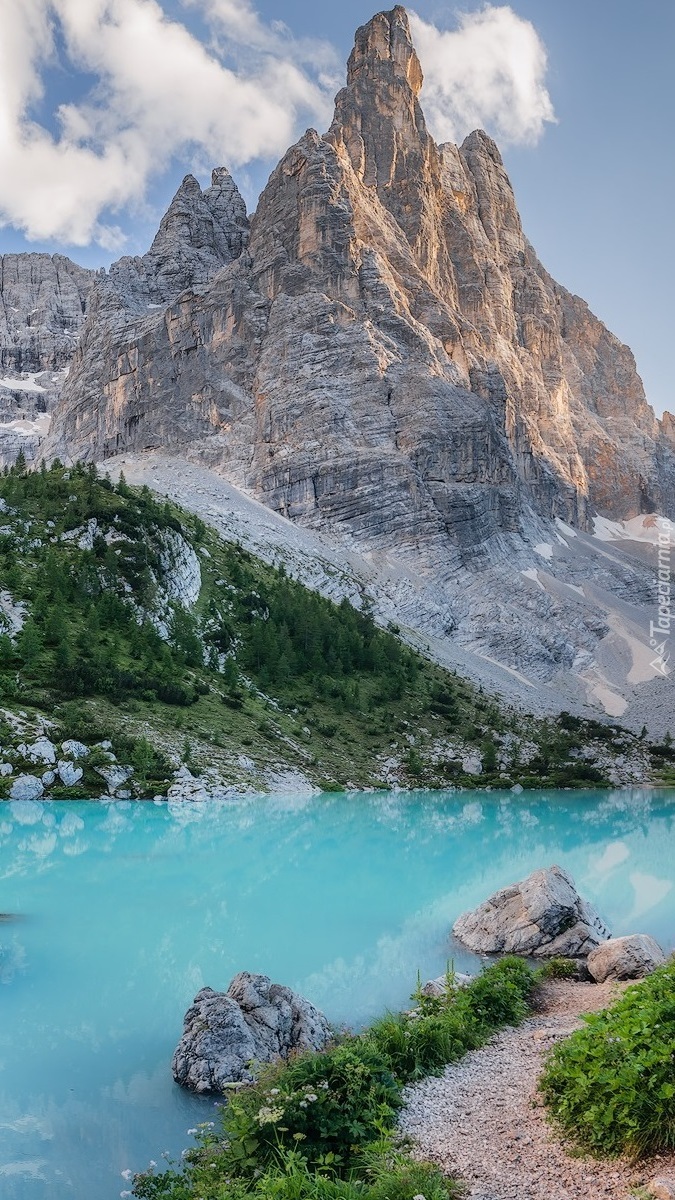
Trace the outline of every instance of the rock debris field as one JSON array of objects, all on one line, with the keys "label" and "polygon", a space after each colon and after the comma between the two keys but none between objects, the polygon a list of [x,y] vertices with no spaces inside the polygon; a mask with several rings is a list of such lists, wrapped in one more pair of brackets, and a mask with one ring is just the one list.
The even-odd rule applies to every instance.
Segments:
[{"label": "rock debris field", "polygon": [[601,1162],[568,1152],[548,1123],[536,1087],[547,1051],[581,1025],[580,1014],[607,1007],[622,985],[551,981],[543,986],[537,1013],[518,1027],[504,1030],[485,1046],[448,1067],[441,1076],[428,1078],[406,1090],[401,1126],[418,1148],[421,1156],[438,1163],[446,1173],[465,1180],[471,1200],[593,1200],[610,1197],[614,1200],[629,1200],[637,1187],[643,1187],[656,1176],[675,1177],[675,1156],[634,1164],[619,1160]]}]

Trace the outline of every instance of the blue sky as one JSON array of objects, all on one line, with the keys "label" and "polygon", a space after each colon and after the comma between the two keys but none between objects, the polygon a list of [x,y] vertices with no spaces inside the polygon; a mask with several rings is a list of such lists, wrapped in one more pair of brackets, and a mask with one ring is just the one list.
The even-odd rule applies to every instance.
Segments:
[{"label": "blue sky", "polygon": [[[105,265],[121,253],[143,252],[182,174],[192,169],[205,184],[209,167],[226,163],[251,205],[282,150],[310,124],[324,129],[356,27],[373,15],[375,4],[355,0],[329,5],[301,0],[107,0],[77,0],[23,0],[0,17],[0,252],[26,249],[64,252],[85,265]],[[523,36],[510,45],[448,41],[446,59],[426,64],[427,101],[442,136],[463,136],[474,112],[500,144],[528,236],[551,274],[577,294],[633,349],[652,405],[675,409],[670,378],[673,261],[672,198],[674,191],[672,55],[675,44],[675,4],[670,0],[644,0],[640,8],[623,0],[513,0],[512,6],[487,6],[495,35]],[[529,87],[523,109],[510,124],[508,92],[501,97],[501,110],[478,92],[484,54],[504,55],[504,71]],[[415,0],[421,29],[456,30],[487,7],[471,0],[451,4]],[[445,113],[444,79],[458,75]],[[556,121],[546,119],[545,103],[551,104]],[[464,75],[451,57],[462,56]]]}]

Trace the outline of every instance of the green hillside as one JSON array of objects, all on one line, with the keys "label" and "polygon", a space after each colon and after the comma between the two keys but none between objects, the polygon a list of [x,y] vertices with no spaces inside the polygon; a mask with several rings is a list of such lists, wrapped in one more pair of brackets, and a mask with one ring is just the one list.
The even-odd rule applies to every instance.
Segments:
[{"label": "green hillside", "polygon": [[[500,710],[493,700],[406,647],[394,632],[377,628],[368,609],[331,603],[236,545],[225,543],[202,521],[121,480],[116,486],[89,465],[28,472],[21,462],[0,479],[0,705],[3,711],[0,740],[13,772],[0,778],[0,795],[7,795],[20,772],[40,773],[20,748],[43,730],[53,742],[74,737],[90,746],[111,739],[114,749],[96,747],[76,785],[49,784],[49,795],[93,795],[102,791],[101,766],[114,758],[134,768],[126,789],[133,795],[164,794],[180,764],[215,781],[264,790],[270,779],[288,770],[323,788],[400,785],[585,786],[605,783],[618,755],[649,763],[645,742],[616,727],[566,716],[545,722]],[[653,760],[666,771],[673,760],[669,745]]]}]

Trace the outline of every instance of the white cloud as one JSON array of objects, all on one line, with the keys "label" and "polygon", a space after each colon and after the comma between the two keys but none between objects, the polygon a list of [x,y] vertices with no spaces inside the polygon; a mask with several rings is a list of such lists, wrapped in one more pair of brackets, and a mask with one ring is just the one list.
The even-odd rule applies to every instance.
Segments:
[{"label": "white cloud", "polygon": [[545,86],[547,57],[545,48],[533,25],[513,12],[510,7],[488,5],[478,12],[458,14],[459,28],[453,31],[443,31],[423,20],[414,11],[409,13],[413,36],[425,77],[421,100],[430,129],[437,140],[457,142],[478,126],[484,128],[505,143],[535,143],[542,134],[545,123],[555,120],[552,103]]},{"label": "white cloud", "polygon": [[[0,0],[0,219],[23,230],[30,239],[53,239],[83,245],[95,240],[111,249],[119,245],[120,229],[100,224],[102,212],[122,210],[142,200],[150,177],[161,174],[173,156],[200,152],[214,164],[242,165],[258,157],[280,155],[297,134],[300,118],[322,125],[329,121],[333,93],[327,90],[331,49],[296,43],[279,27],[265,27],[245,0],[198,0],[197,5],[213,26],[213,44],[205,46],[180,22],[169,20],[157,0],[85,0]],[[42,96],[41,72],[56,61],[55,32],[58,27],[68,69],[95,75],[97,84],[87,96],[59,106],[57,134],[31,119],[31,108]],[[228,66],[227,56],[242,45],[248,51],[244,65]],[[305,64],[311,54],[312,70]]]},{"label": "white cloud", "polygon": [[[308,123],[326,129],[331,119],[333,97],[341,82],[343,66],[329,43],[294,37],[282,21],[263,22],[250,0],[182,0],[186,23],[171,18],[157,0],[0,0],[0,224],[11,224],[31,239],[86,245],[93,241],[114,252],[122,249],[124,219],[143,205],[148,186],[176,161],[241,168],[258,158],[278,158]],[[477,125],[485,125],[507,141],[535,140],[554,113],[543,82],[547,55],[533,27],[506,7],[488,7],[479,13],[462,15],[456,32],[442,32],[411,13],[413,32],[426,76],[423,99],[431,129],[439,139],[457,139]],[[44,93],[43,77],[48,67],[74,89],[71,98],[46,117],[51,95]],[[204,42],[188,27],[196,14],[208,32]]]}]

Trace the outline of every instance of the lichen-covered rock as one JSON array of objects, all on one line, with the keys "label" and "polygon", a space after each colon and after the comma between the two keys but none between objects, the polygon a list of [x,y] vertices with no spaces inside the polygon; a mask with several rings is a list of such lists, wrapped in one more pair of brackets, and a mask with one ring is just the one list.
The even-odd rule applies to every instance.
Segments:
[{"label": "lichen-covered rock", "polygon": [[81,779],[83,775],[83,769],[74,765],[71,761],[65,760],[60,760],[57,767],[58,775],[62,784],[67,787],[76,785]]},{"label": "lichen-covered rock", "polygon": [[23,774],[14,779],[11,785],[9,795],[10,799],[18,801],[32,801],[40,799],[44,793],[44,786],[41,780],[35,776],[28,774]]},{"label": "lichen-covered rock", "polygon": [[56,761],[56,748],[49,738],[43,736],[39,738],[33,743],[25,747],[25,756],[29,761],[46,765],[53,765]]},{"label": "lichen-covered rock", "polygon": [[87,746],[83,743],[74,739],[68,739],[61,744],[61,749],[64,755],[76,760],[88,757],[90,752]]},{"label": "lichen-covered rock", "polygon": [[330,1039],[330,1029],[325,1016],[308,1001],[287,987],[271,983],[269,977],[243,972],[234,977],[225,993],[219,993],[210,988],[201,989],[185,1016],[183,1034],[173,1057],[172,1070],[175,1081],[197,1093],[224,1092],[230,1083],[253,1080],[253,1064],[286,1059],[292,1050],[320,1050]]},{"label": "lichen-covered rock", "polygon": [[594,908],[580,897],[569,874],[556,865],[534,872],[523,881],[500,890],[474,910],[463,914],[453,925],[453,935],[475,953],[488,954],[500,953],[539,957],[584,958],[602,942],[610,937],[609,931]]},{"label": "lichen-covered rock", "polygon": [[113,795],[126,784],[133,774],[133,769],[116,763],[112,763],[108,766],[95,767],[95,770],[105,781],[107,785],[109,794]]},{"label": "lichen-covered rock", "polygon": [[595,982],[601,983],[607,980],[624,980],[644,978],[665,962],[665,956],[660,946],[650,935],[641,934],[609,939],[592,951],[587,960],[588,969]]}]

